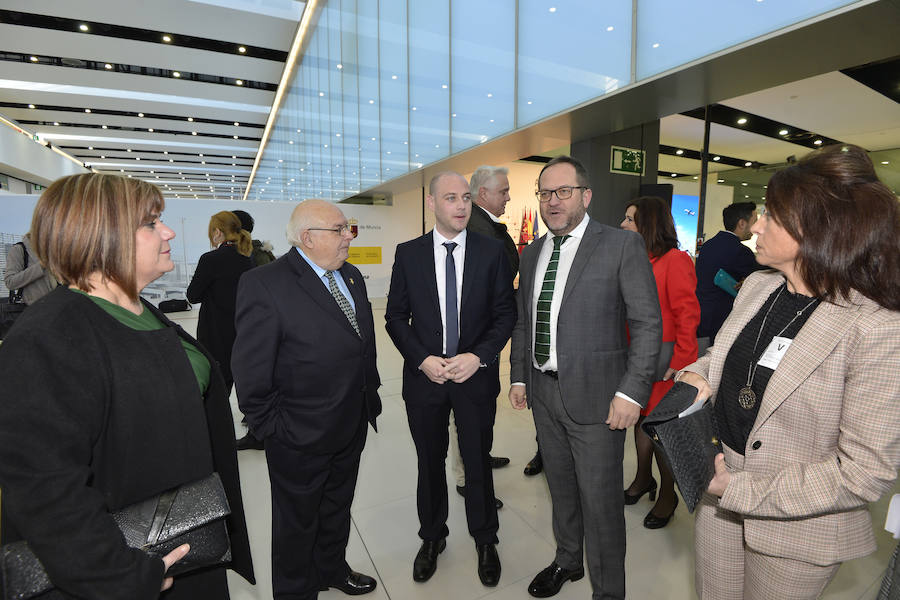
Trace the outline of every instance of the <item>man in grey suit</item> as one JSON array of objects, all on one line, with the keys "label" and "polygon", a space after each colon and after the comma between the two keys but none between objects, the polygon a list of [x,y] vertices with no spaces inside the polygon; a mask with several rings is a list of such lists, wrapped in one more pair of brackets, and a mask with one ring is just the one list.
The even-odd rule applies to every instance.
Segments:
[{"label": "man in grey suit", "polygon": [[553,526],[557,547],[554,561],[531,581],[528,592],[535,597],[554,596],[565,582],[583,578],[583,545],[587,547],[587,564],[595,600],[625,597],[625,540],[624,501],[621,489],[625,430],[636,423],[641,408],[648,400],[663,331],[656,286],[643,241],[638,234],[601,225],[585,214],[592,197],[585,168],[576,160],[562,155],[549,162],[538,176],[540,211],[550,233],[524,249],[521,257],[517,323],[512,336],[510,402],[517,410],[529,405],[533,412],[552,501]]}]

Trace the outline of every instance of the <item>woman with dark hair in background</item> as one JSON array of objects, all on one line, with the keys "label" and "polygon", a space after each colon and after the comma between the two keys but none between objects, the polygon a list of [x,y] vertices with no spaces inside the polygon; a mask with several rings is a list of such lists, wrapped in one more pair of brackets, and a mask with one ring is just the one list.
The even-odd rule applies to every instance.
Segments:
[{"label": "woman with dark hair in background", "polygon": [[30,230],[35,253],[62,284],[25,312],[0,347],[0,485],[3,495],[3,543],[25,539],[57,589],[50,597],[116,600],[220,600],[229,598],[224,568],[211,568],[167,579],[164,572],[186,554],[187,546],[180,546],[162,559],[128,546],[111,512],[218,472],[232,512],[227,519],[232,553],[231,568],[253,582],[253,570],[243,508],[230,407],[216,362],[186,333],[138,295],[145,286],[174,268],[169,243],[176,234],[159,220],[165,204],[159,189],[142,180],[92,173],[60,178],[45,190],[38,201]]},{"label": "woman with dark hair in background", "polygon": [[197,328],[197,339],[206,347],[219,363],[229,395],[233,385],[231,366],[232,347],[236,336],[234,321],[238,281],[243,273],[251,269],[253,265],[249,257],[252,250],[250,234],[242,229],[240,219],[231,211],[222,211],[211,217],[208,229],[209,240],[214,250],[201,255],[186,293],[188,301],[201,304]]},{"label": "woman with dark hair in background", "polygon": [[[663,325],[662,345],[657,376],[647,405],[641,412],[642,417],[634,427],[635,444],[637,456],[637,470],[634,480],[624,493],[626,504],[635,504],[645,492],[653,500],[656,494],[656,482],[652,476],[652,461],[654,453],[652,442],[640,427],[643,418],[650,413],[673,385],[672,376],[679,370],[697,359],[698,350],[696,332],[700,317],[700,308],[695,292],[697,282],[693,261],[687,253],[678,249],[678,240],[670,207],[663,199],[651,196],[636,198],[628,205],[621,228],[639,233],[645,241],[657,286]],[[644,520],[644,527],[651,529],[665,528],[673,514],[678,502],[672,474],[661,455],[657,451],[656,460],[660,476],[659,498]]]},{"label": "woman with dark hair in background", "polygon": [[810,599],[818,597],[844,561],[871,554],[877,548],[867,507],[892,488],[900,461],[900,211],[895,194],[879,180],[865,151],[853,145],[838,145],[818,150],[773,175],[768,184],[765,210],[751,230],[757,234],[757,261],[775,270],[750,274],[740,289],[733,308],[707,355],[678,374],[678,379],[699,388],[698,399],[711,398],[724,452],[716,458],[716,473],[696,511],[696,585],[700,597],[718,600],[777,598]]}]

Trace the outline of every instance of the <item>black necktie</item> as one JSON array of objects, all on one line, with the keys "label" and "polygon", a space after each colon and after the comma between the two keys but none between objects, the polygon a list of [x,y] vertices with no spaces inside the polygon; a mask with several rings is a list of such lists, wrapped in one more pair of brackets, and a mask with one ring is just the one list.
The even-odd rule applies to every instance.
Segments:
[{"label": "black necktie", "polygon": [[447,242],[443,244],[447,251],[447,255],[445,263],[445,298],[446,354],[449,358],[457,354],[459,338],[458,323],[457,300],[457,287],[455,261],[453,255],[453,251],[457,245],[455,242]]}]

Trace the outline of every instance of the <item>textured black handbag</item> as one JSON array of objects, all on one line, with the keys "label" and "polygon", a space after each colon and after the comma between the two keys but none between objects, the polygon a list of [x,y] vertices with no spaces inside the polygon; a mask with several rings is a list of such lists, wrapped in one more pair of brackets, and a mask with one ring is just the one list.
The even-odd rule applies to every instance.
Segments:
[{"label": "textured black handbag", "polygon": [[[166,576],[174,576],[201,568],[224,564],[231,561],[230,543],[225,520],[230,511],[224,490],[217,472],[206,477],[111,513],[130,547],[142,549],[149,554],[162,557],[186,542],[192,547],[187,555],[168,569]],[[4,600],[26,600],[49,591],[54,587],[40,562],[24,540],[5,545],[0,550],[0,567],[2,571]]]},{"label": "textured black handbag", "polygon": [[714,462],[715,456],[722,451],[717,432],[717,426],[712,403],[708,402],[699,410],[679,419],[680,414],[692,405],[698,392],[698,388],[682,382],[676,382],[651,413],[644,420],[641,426],[664,456],[677,484],[689,512],[692,512],[706,490],[715,473]]},{"label": "textured black handbag", "polygon": [[185,299],[168,299],[160,302],[158,307],[161,312],[165,313],[189,311],[192,307],[190,303]]}]

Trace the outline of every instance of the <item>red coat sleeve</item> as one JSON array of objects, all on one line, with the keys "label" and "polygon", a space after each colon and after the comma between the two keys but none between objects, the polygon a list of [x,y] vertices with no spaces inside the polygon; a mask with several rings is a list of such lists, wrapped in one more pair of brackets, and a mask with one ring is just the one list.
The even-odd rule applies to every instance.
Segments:
[{"label": "red coat sleeve", "polygon": [[669,252],[665,294],[674,327],[675,345],[670,368],[678,370],[696,361],[698,352],[696,332],[700,319],[700,306],[695,292],[697,281],[694,263],[686,252],[674,249]]}]

